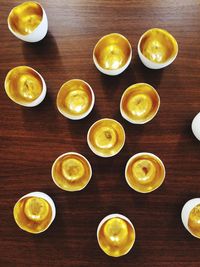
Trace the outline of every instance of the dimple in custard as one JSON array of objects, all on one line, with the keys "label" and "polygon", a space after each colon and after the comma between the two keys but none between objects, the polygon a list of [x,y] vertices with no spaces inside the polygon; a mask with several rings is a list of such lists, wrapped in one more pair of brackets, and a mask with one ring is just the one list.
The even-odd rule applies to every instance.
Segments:
[{"label": "dimple in custard", "polygon": [[117,121],[110,119],[102,119],[93,124],[90,129],[88,133],[88,143],[93,152],[100,156],[107,157],[112,156],[116,154],[120,151],[124,144],[125,139],[125,135],[123,127]]},{"label": "dimple in custard", "polygon": [[188,222],[188,226],[193,235],[194,235],[199,238],[200,238],[200,204],[199,204],[195,206],[191,211],[189,215]]},{"label": "dimple in custard", "polygon": [[127,62],[131,54],[131,47],[127,39],[123,36],[119,34],[114,33],[105,36],[101,38],[97,44],[94,49],[94,55],[98,63],[103,69],[112,70],[116,70],[124,66]]},{"label": "dimple in custard", "polygon": [[135,232],[131,225],[126,221],[122,218],[114,217],[115,218],[108,219],[101,227],[98,234],[98,238],[99,244],[103,251],[110,256],[117,257],[124,255],[128,252],[134,243],[135,239]]},{"label": "dimple in custard", "polygon": [[153,118],[156,114],[159,108],[160,103],[160,99],[158,94],[155,89],[151,86],[147,84],[143,83],[138,83],[140,84],[135,84],[126,89],[122,96],[120,105],[120,109],[123,117],[129,121],[135,123],[143,123],[147,122]]},{"label": "dimple in custard", "polygon": [[164,30],[155,28],[156,29],[151,29],[145,33],[141,41],[140,45],[140,49],[143,55],[148,59],[153,62],[158,63],[164,63],[172,58],[176,55],[178,48],[178,47],[177,43],[175,39],[171,34]]},{"label": "dimple in custard", "polygon": [[45,199],[38,197],[27,197],[23,198],[15,204],[14,211],[14,216],[15,220],[19,227],[28,232],[33,233],[37,233],[41,232],[46,229],[51,221],[52,215],[52,210],[49,204]]},{"label": "dimple in custard", "polygon": [[41,23],[43,15],[43,11],[41,7],[38,3],[29,1],[21,4],[12,9],[11,13],[10,13],[8,18],[8,22],[14,32],[18,33],[22,35],[27,35],[33,32],[38,26]]},{"label": "dimple in custard", "polygon": [[8,96],[15,102],[21,104],[27,104],[32,102],[38,98],[41,95],[43,87],[42,81],[40,77],[32,68],[25,66],[20,66],[15,68],[14,68],[7,74],[5,82],[5,89]]},{"label": "dimple in custard", "polygon": [[90,108],[92,104],[92,100],[93,96],[92,97],[92,92],[88,84],[81,80],[75,79],[67,82],[62,86],[58,93],[57,98],[57,105],[61,113],[66,116],[70,118],[70,117],[75,118],[84,115]]},{"label": "dimple in custard", "polygon": [[81,155],[76,153],[66,153],[58,158],[54,163],[52,167],[52,176],[55,183],[62,189],[68,191],[77,191],[82,189],[86,186],[89,181],[91,177],[91,168],[88,161]]},{"label": "dimple in custard", "polygon": [[165,176],[165,172],[164,165],[157,158],[152,155],[146,154],[143,154],[139,155],[134,158],[134,157],[128,161],[126,169],[126,178],[129,185],[135,190],[139,192],[146,193],[153,191],[161,185],[163,181]]}]

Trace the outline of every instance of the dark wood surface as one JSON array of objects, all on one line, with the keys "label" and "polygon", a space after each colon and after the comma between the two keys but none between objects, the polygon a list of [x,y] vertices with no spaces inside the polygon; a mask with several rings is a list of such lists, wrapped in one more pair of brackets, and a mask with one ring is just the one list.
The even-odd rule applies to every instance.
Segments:
[{"label": "dark wood surface", "polygon": [[[42,1],[49,19],[49,33],[44,40],[36,44],[24,43],[14,37],[8,30],[6,20],[10,9],[20,1],[0,0],[0,80],[1,84],[0,99],[0,182],[0,266],[68,266],[72,267],[117,266],[134,266],[163,267],[170,266],[183,267],[200,266],[199,240],[192,237],[182,226],[180,215],[183,204],[191,198],[200,196],[200,144],[191,133],[191,120],[200,110],[200,0],[172,0],[129,0],[119,1],[97,0]],[[57,215],[53,224],[45,233],[38,235],[31,235],[19,229],[14,221],[12,212],[14,204],[22,195],[35,190],[43,191],[53,198],[57,207]],[[35,108],[24,108],[15,104],[6,96],[3,83],[6,73],[13,67],[24,64],[33,67],[42,74],[48,85],[48,94],[43,103]],[[137,82],[148,82],[157,89],[161,98],[161,107],[157,116],[148,124],[141,126],[133,126],[121,118],[119,111],[119,102],[123,91],[130,85]],[[144,31],[153,27],[165,28],[175,36],[179,44],[179,55],[175,62],[166,69],[155,71],[146,69],[138,58],[136,49],[139,38]],[[104,216],[116,212],[126,215],[134,224],[137,236],[135,245],[129,254],[117,259],[106,256],[99,248],[96,239],[96,230],[99,222]],[[119,32],[129,39],[133,48],[133,59],[128,69],[118,77],[109,77],[101,74],[95,67],[92,60],[92,50],[99,37],[112,32]],[[146,195],[137,193],[129,188],[124,177],[125,164],[131,155],[143,151],[152,152],[159,156],[165,164],[167,173],[163,186],[154,192]],[[93,168],[93,176],[89,184],[83,191],[76,193],[69,193],[61,190],[53,183],[50,172],[53,161],[61,154],[69,151],[80,152],[88,158]],[[95,108],[89,116],[81,121],[69,121],[57,111],[55,101],[58,90],[63,83],[71,78],[80,78],[85,80],[93,87],[96,97]],[[105,159],[95,156],[88,147],[86,141],[86,134],[91,124],[102,117],[114,118],[123,124],[127,137],[125,146],[121,152],[113,158]]]}]

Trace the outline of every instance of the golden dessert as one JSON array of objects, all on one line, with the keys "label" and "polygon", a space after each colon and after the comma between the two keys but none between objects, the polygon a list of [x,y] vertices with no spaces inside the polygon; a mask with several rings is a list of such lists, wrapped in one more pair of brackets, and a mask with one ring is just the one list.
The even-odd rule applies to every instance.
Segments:
[{"label": "golden dessert", "polygon": [[140,50],[144,57],[155,63],[164,63],[172,59],[177,55],[178,51],[178,45],[175,38],[168,32],[165,30],[157,28],[153,28],[144,33],[140,42]]},{"label": "golden dessert", "polygon": [[103,69],[110,70],[116,70],[121,68],[126,65],[126,63],[130,60],[132,52],[131,46],[129,42],[125,37],[120,34],[114,33],[105,36],[100,39],[96,45],[93,52],[94,59],[97,64]]},{"label": "golden dessert", "polygon": [[126,166],[125,173],[126,178],[127,182],[131,188],[139,192],[143,193],[147,193],[151,192],[156,189],[163,183],[165,176],[165,168],[161,160],[156,156],[152,154],[148,153],[139,153],[129,159]]},{"label": "golden dessert", "polygon": [[8,17],[8,23],[13,31],[19,34],[23,35],[27,35],[33,32],[38,26],[41,22],[43,17],[43,11],[41,6],[36,2],[29,1],[21,4],[13,8]]},{"label": "golden dessert", "polygon": [[87,159],[80,154],[72,152],[71,152],[64,154],[57,158],[52,167],[52,177],[56,185],[62,189],[68,191],[78,191],[83,189],[88,183],[92,175],[92,170],[90,164]]},{"label": "golden dessert", "polygon": [[83,118],[89,114],[93,107],[94,103],[94,95],[92,90],[88,83],[82,80],[77,79],[73,79],[63,84],[58,93],[57,98],[57,105],[58,109],[64,116],[69,118],[72,119],[79,119]]},{"label": "golden dessert", "polygon": [[5,89],[7,94],[10,99],[17,103],[21,105],[28,105],[30,104],[38,98],[41,94],[43,89],[43,85],[42,80],[39,74],[33,69],[29,67],[25,66],[20,66],[14,68],[10,70],[6,77],[5,82]]},{"label": "golden dessert", "polygon": [[116,217],[112,217],[112,216],[103,222],[98,228],[97,234],[98,242],[102,250],[108,255],[114,257],[118,257],[127,254],[132,247],[135,241],[135,231],[133,226],[129,220],[127,220],[121,216],[119,218],[116,214]]},{"label": "golden dessert", "polygon": [[199,204],[195,206],[190,212],[188,220],[188,225],[189,229],[193,235],[194,235],[199,238],[200,238],[200,204]]},{"label": "golden dessert", "polygon": [[36,234],[42,232],[47,229],[50,224],[52,220],[52,209],[49,203],[44,199],[40,197],[32,196],[28,197],[28,196],[21,199],[15,204],[13,212],[14,214],[14,218],[18,226],[22,229],[28,232]]},{"label": "golden dessert", "polygon": [[121,124],[115,120],[105,118],[107,119],[102,119],[94,123],[89,129],[87,138],[88,144],[90,148],[95,154],[100,156],[103,157],[110,157],[116,155],[122,148],[124,144],[125,140],[125,133],[123,128]]},{"label": "golden dessert", "polygon": [[158,111],[160,104],[160,98],[157,92],[153,87],[148,84],[144,83],[137,83],[127,88],[123,94],[121,99],[120,106],[120,110],[123,117],[127,120],[132,123],[138,124],[142,124],[147,122],[154,118]]}]

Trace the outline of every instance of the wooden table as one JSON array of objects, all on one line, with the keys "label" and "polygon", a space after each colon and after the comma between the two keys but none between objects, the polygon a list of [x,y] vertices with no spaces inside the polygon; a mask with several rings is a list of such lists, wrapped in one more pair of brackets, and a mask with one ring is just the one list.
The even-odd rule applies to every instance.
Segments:
[{"label": "wooden table", "polygon": [[[0,168],[1,187],[0,192],[0,266],[50,266],[91,267],[130,266],[167,267],[200,266],[199,240],[192,237],[182,225],[180,214],[183,204],[191,198],[199,197],[200,189],[200,142],[196,140],[191,131],[191,120],[200,110],[200,28],[199,24],[200,10],[200,0],[177,1],[173,0],[128,0],[120,1],[96,0],[40,1],[44,6],[49,19],[49,33],[44,40],[36,44],[24,43],[14,37],[8,30],[6,21],[9,10],[21,1],[0,0],[1,11],[0,22],[1,27],[0,64],[0,79],[1,83],[0,102],[1,141]],[[45,233],[38,235],[31,235],[19,229],[13,219],[13,207],[18,198],[27,193],[38,190],[49,194],[55,201],[57,208],[57,215],[53,224]],[[5,94],[3,85],[6,72],[17,65],[28,65],[39,71],[46,80],[48,87],[48,95],[42,104],[35,108],[23,108],[13,103]],[[179,44],[180,50],[177,60],[169,67],[163,70],[153,71],[144,67],[138,58],[137,51],[137,43],[142,33],[153,26],[167,29],[175,36]],[[137,82],[148,82],[157,89],[161,98],[161,107],[155,119],[143,126],[134,126],[122,119],[119,112],[119,102],[123,91],[130,85]],[[130,66],[122,75],[115,77],[106,76],[97,71],[92,60],[92,50],[99,37],[111,32],[118,32],[126,36],[132,44],[134,56]],[[137,236],[135,245],[129,254],[120,258],[110,258],[100,250],[96,238],[96,230],[99,222],[104,216],[116,212],[126,215],[134,224]],[[167,171],[166,179],[162,187],[150,194],[139,194],[129,188],[124,177],[125,164],[131,155],[143,151],[155,153],[163,160]],[[93,176],[87,187],[81,192],[70,193],[60,190],[53,182],[51,176],[51,167],[54,160],[61,154],[69,151],[80,152],[88,158],[93,168]],[[63,83],[71,78],[80,78],[85,80],[93,87],[96,97],[95,108],[89,116],[81,121],[71,121],[65,118],[57,111],[55,103],[58,90]],[[104,117],[115,118],[124,126],[127,138],[125,147],[116,157],[106,159],[95,156],[87,146],[86,137],[88,129],[93,122]]]}]

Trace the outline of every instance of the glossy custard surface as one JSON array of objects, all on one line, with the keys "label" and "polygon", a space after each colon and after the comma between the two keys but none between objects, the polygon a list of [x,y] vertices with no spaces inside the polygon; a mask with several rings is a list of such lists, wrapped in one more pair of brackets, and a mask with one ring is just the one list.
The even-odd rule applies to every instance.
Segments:
[{"label": "glossy custard surface", "polygon": [[33,233],[38,233],[46,229],[51,221],[52,215],[52,210],[49,204],[45,199],[38,197],[26,197],[17,202],[14,208],[14,217],[16,222],[19,226],[19,227],[28,232]]},{"label": "glossy custard surface", "polygon": [[133,189],[139,192],[146,193],[153,191],[161,185],[164,179],[165,175],[165,170],[163,165],[160,160],[159,160],[155,157],[152,155],[147,154],[143,154],[137,156],[129,161],[129,162],[126,169],[126,177],[129,184]]},{"label": "glossy custard surface", "polygon": [[32,68],[25,66],[21,66],[14,68],[7,74],[5,82],[5,89],[7,94],[11,99],[17,103],[22,104],[27,104],[32,102],[38,98],[41,95],[43,87],[42,81],[40,77]]},{"label": "glossy custard surface", "polygon": [[159,108],[160,103],[160,99],[158,94],[154,88],[149,85],[144,83],[139,83],[141,84],[135,84],[126,89],[126,90],[123,95],[121,101],[121,108],[124,113],[126,117],[126,118],[135,123],[144,123],[152,119],[156,114]]},{"label": "glossy custard surface", "polygon": [[74,116],[78,116],[82,115],[88,111],[92,104],[92,94],[89,85],[83,81],[78,79],[76,80],[71,80],[65,83],[61,88],[58,93],[57,98],[57,105],[58,107],[64,114]]},{"label": "glossy custard surface", "polygon": [[190,230],[196,237],[200,238],[200,204],[198,205],[196,205],[191,211],[189,215],[188,224],[188,226]]},{"label": "glossy custard surface", "polygon": [[171,34],[166,31],[162,29],[151,29],[145,33],[141,41],[140,45],[140,49],[143,55],[148,59],[153,62],[158,63],[164,63],[172,58],[176,55],[178,48],[178,47],[177,43],[175,39]]},{"label": "glossy custard surface", "polygon": [[131,47],[127,39],[121,35],[113,33],[105,36],[99,40],[99,41],[95,47],[94,51],[94,55],[98,63],[103,69],[112,70],[116,70],[124,66],[127,62],[131,54]]},{"label": "glossy custard surface", "polygon": [[120,218],[115,217],[117,218],[112,218],[108,220],[101,226],[98,237],[99,242],[100,246],[104,252],[110,256],[117,257],[121,256],[127,253],[134,243],[135,239],[135,232],[131,225],[126,221]]},{"label": "glossy custard surface", "polygon": [[125,135],[123,127],[117,121],[110,119],[103,119],[98,121],[91,127],[91,128],[89,132],[88,137],[90,144],[92,148],[98,155],[103,156],[110,156],[114,155],[119,152],[122,147],[123,147],[125,139]]},{"label": "glossy custard surface", "polygon": [[87,161],[81,156],[80,155],[71,153],[71,154],[64,155],[58,158],[53,165],[52,172],[53,177],[57,185],[64,190],[69,191],[75,191],[80,190],[86,186],[90,179],[91,175],[91,170],[89,165]]},{"label": "glossy custard surface", "polygon": [[29,1],[21,4],[12,9],[10,13],[8,18],[8,22],[14,32],[18,33],[22,35],[27,35],[33,32],[38,26],[41,23],[43,15],[43,11],[41,7],[38,3]]}]

